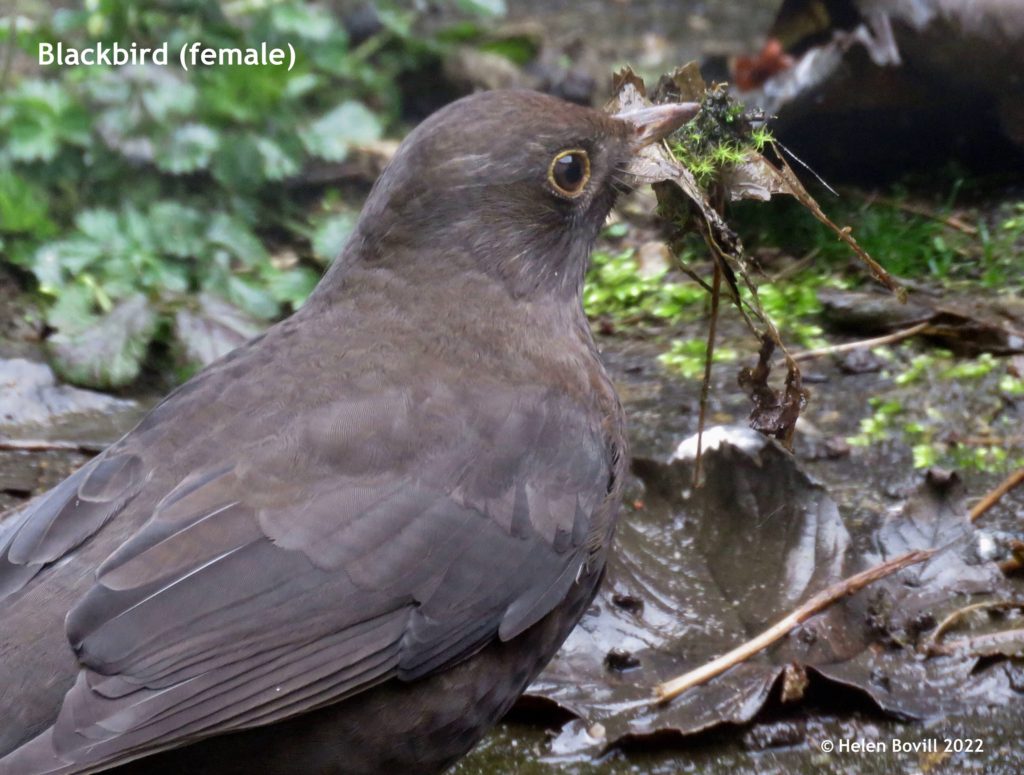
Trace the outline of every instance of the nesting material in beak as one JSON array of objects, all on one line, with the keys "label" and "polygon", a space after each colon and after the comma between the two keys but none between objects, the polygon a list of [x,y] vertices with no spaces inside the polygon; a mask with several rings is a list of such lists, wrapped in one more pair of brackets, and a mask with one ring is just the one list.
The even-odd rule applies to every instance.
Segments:
[{"label": "nesting material in beak", "polygon": [[636,148],[639,149],[660,141],[697,115],[701,104],[692,102],[654,105],[620,112],[613,117],[633,124],[636,129]]}]

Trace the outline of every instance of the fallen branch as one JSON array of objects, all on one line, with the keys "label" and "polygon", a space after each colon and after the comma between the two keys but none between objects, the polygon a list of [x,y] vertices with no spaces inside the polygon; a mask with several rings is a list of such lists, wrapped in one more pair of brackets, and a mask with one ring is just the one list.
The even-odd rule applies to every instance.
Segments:
[{"label": "fallen branch", "polygon": [[974,522],[990,509],[1003,497],[1012,490],[1024,482],[1024,468],[1021,468],[1009,476],[993,490],[986,495],[971,509],[969,516],[971,522]]},{"label": "fallen branch", "polygon": [[862,349],[872,349],[876,347],[895,343],[911,337],[923,331],[929,327],[929,322],[925,321],[908,328],[882,336],[838,345],[833,345],[821,348],[796,353],[791,356],[796,361],[809,360],[823,356],[837,354]]},{"label": "fallen branch", "polygon": [[907,567],[927,560],[935,553],[935,549],[913,551],[870,568],[838,582],[816,594],[784,618],[759,635],[713,661],[674,679],[660,684],[655,688],[656,702],[668,702],[690,688],[704,683],[756,654],[782,638],[795,628],[839,599],[852,594],[872,583]]},{"label": "fallen branch", "polygon": [[0,451],[44,452],[49,451],[74,451],[86,454],[97,454],[105,449],[109,445],[92,442],[33,440],[20,440],[0,438]]},{"label": "fallen branch", "polygon": [[702,456],[702,443],[705,426],[712,371],[718,316],[722,274],[721,265],[716,261],[714,265],[710,316],[707,339],[703,379],[701,385],[697,441],[697,448],[694,465],[693,486],[697,488],[701,484]]}]

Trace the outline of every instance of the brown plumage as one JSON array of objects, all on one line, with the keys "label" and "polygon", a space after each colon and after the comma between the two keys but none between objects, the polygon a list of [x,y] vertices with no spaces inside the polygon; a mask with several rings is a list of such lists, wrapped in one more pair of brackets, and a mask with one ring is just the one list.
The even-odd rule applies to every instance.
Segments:
[{"label": "brown plumage", "polygon": [[408,137],[375,187],[344,252],[300,311],[197,375],[162,402],[130,433],[0,529],[0,749],[2,775],[93,772],[127,764],[143,772],[435,772],[463,754],[504,712],[551,657],[595,593],[614,528],[626,451],[621,407],[597,356],[579,300],[588,253],[638,148],[682,122],[691,112],[672,106],[618,118],[529,92],[491,92],[460,100],[427,120]]}]

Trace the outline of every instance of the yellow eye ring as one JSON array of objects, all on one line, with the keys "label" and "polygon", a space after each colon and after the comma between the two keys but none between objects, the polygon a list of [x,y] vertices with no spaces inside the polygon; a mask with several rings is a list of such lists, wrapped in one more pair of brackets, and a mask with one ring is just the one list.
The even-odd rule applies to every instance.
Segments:
[{"label": "yellow eye ring", "polygon": [[551,161],[548,171],[548,182],[558,194],[570,198],[574,198],[582,194],[590,178],[591,173],[589,157],[585,150],[576,148],[561,151]]}]

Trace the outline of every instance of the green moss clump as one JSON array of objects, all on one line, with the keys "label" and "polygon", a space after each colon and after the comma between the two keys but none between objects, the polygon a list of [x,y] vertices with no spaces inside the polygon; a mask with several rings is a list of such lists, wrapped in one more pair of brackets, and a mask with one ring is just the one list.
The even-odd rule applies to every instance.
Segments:
[{"label": "green moss clump", "polygon": [[764,125],[754,127],[751,118],[746,115],[744,106],[731,98],[726,84],[716,84],[706,90],[701,105],[701,110],[695,119],[687,124],[670,138],[669,146],[673,156],[691,171],[700,187],[706,190],[716,182],[722,171],[745,161],[751,152],[761,153],[773,137]]}]

